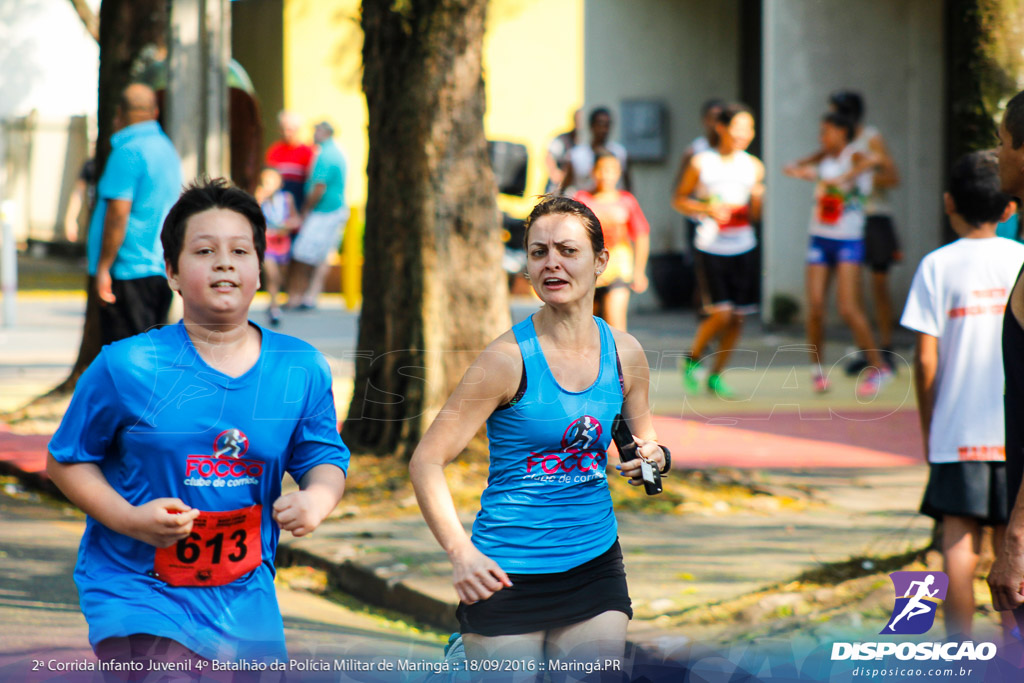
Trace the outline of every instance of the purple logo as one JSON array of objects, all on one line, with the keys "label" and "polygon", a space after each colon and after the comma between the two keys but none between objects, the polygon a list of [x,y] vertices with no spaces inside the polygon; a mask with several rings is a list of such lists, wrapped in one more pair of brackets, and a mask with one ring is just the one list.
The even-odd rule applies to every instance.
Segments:
[{"label": "purple logo", "polygon": [[890,620],[880,633],[885,634],[920,635],[927,632],[933,625],[939,601],[946,599],[949,581],[945,572],[935,571],[898,571],[890,574],[890,578],[894,585],[896,597],[895,603]]}]

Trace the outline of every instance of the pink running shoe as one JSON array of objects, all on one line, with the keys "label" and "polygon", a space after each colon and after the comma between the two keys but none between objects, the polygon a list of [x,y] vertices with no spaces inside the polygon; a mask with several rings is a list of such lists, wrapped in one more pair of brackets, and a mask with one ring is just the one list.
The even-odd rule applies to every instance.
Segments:
[{"label": "pink running shoe", "polygon": [[856,390],[856,394],[858,398],[873,398],[893,379],[893,372],[887,368],[880,369],[874,368],[870,368],[865,372],[865,376],[858,384]]},{"label": "pink running shoe", "polygon": [[829,391],[829,384],[827,378],[822,374],[816,373],[812,375],[813,392],[821,394]]}]

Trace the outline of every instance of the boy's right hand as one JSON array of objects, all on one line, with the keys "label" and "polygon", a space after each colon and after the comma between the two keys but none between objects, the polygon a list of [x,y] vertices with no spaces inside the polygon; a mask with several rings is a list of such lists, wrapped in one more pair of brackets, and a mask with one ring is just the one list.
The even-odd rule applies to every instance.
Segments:
[{"label": "boy's right hand", "polygon": [[192,508],[176,498],[158,498],[139,506],[135,506],[123,532],[126,535],[156,547],[167,547],[186,537],[191,533],[193,522],[201,512]]}]

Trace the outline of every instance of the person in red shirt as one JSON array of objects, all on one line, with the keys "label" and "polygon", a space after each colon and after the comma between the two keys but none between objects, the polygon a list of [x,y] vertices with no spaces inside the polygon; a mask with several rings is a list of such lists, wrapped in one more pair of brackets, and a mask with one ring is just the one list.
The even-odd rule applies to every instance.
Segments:
[{"label": "person in red shirt", "polygon": [[616,189],[622,173],[621,164],[615,155],[605,150],[598,150],[593,171],[594,187],[592,191],[580,190],[573,198],[588,206],[599,219],[610,256],[608,266],[598,280],[595,295],[595,313],[613,327],[625,331],[630,292],[644,292],[648,286],[646,271],[649,249],[649,225],[636,199],[630,192]]},{"label": "person in red shirt", "polygon": [[305,196],[305,185],[313,159],[314,153],[312,146],[302,143],[298,137],[298,131],[301,125],[301,118],[293,112],[283,111],[277,116],[282,138],[270,146],[266,154],[266,165],[278,171],[282,178],[282,188],[293,196],[295,207],[302,207]]}]

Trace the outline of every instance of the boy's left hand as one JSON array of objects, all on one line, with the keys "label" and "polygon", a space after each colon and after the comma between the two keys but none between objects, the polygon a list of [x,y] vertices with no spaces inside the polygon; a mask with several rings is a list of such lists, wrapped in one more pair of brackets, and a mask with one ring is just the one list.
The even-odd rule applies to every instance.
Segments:
[{"label": "boy's left hand", "polygon": [[281,496],[273,505],[273,518],[278,524],[282,530],[290,531],[296,537],[302,536],[312,532],[323,520],[331,510],[323,511],[323,506],[318,499],[310,490],[299,490]]}]

